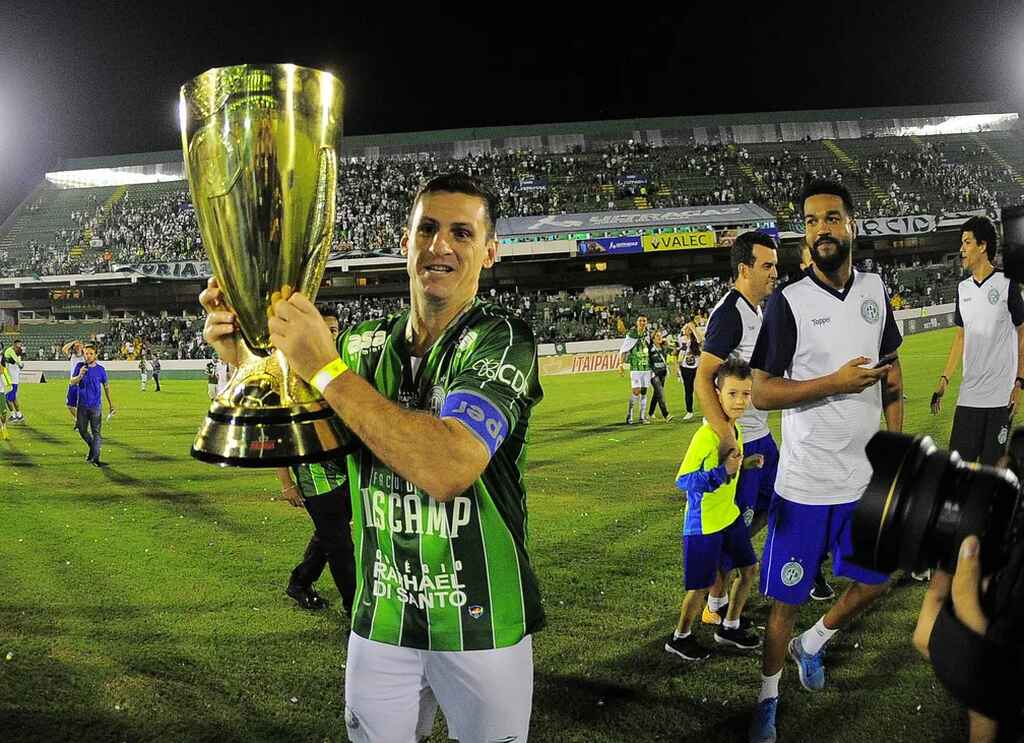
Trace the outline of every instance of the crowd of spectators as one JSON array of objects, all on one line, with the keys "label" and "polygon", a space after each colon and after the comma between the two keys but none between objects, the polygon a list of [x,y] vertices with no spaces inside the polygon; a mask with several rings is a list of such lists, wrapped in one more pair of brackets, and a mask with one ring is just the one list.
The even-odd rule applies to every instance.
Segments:
[{"label": "crowd of spectators", "polygon": [[[454,161],[433,155],[345,159],[340,168],[334,250],[369,254],[396,254],[411,195],[425,179],[454,167],[487,180],[499,196],[501,216],[516,216],[655,207],[674,207],[754,201],[786,219],[796,211],[792,200],[808,177],[825,177],[858,182],[874,196],[861,205],[863,216],[890,216],[992,207],[1013,199],[1004,186],[1013,182],[1013,172],[982,145],[946,144],[940,141],[898,149],[884,142],[859,161],[860,172],[849,170],[817,143],[792,145],[771,149],[716,144],[657,147],[630,139],[598,150],[551,153],[523,150],[469,154]],[[50,241],[34,239],[0,256],[0,275],[55,274],[108,270],[121,264],[203,258],[204,250],[186,187],[172,186],[129,188],[125,196],[106,207],[94,195],[93,202],[72,211]],[[100,249],[71,252],[86,236]]]}]

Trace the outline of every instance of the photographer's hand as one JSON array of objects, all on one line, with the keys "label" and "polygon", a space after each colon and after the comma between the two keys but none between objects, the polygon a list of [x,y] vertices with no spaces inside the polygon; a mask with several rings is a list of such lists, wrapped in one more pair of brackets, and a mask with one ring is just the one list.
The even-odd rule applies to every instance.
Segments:
[{"label": "photographer's hand", "polygon": [[[968,536],[961,545],[955,573],[952,577],[940,570],[935,570],[923,603],[913,637],[913,644],[925,658],[929,658],[928,645],[936,619],[945,601],[951,594],[955,614],[961,623],[975,633],[983,635],[988,627],[988,619],[981,608],[980,595],[983,588],[980,558],[980,542],[976,536]],[[970,743],[987,743],[996,739],[997,723],[989,718],[969,709],[970,733]]]}]

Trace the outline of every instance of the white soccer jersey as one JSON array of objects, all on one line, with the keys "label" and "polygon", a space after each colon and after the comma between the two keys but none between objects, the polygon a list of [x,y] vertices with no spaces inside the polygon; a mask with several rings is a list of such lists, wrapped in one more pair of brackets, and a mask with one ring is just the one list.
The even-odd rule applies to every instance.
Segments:
[{"label": "white soccer jersey", "polygon": [[[703,344],[704,351],[724,360],[735,354],[744,361],[750,362],[762,324],[763,317],[760,308],[754,308],[738,290],[732,289],[716,304],[710,316]],[[768,412],[759,410],[751,405],[738,422],[742,428],[744,441],[748,443],[766,436],[770,433],[768,425]]]},{"label": "white soccer jersey", "polygon": [[980,283],[970,276],[958,285],[954,321],[964,329],[963,366],[963,377],[959,392],[958,405],[970,407],[989,408],[1007,407],[1018,371],[1018,340],[1016,327],[1024,323],[1024,306],[1020,286],[1000,271],[996,270]]},{"label": "white soccer jersey", "polygon": [[75,370],[79,363],[85,363],[85,359],[84,355],[71,355],[69,362],[69,378],[75,376]]},{"label": "white soccer jersey", "polygon": [[[800,381],[827,376],[859,355],[874,361],[897,350],[902,341],[880,276],[854,271],[844,291],[838,292],[824,284],[810,271],[771,296],[750,365],[772,375]],[[879,428],[882,409],[882,384],[876,384],[859,393],[836,395],[782,411],[782,438],[776,492],[788,501],[813,505],[832,505],[858,501],[870,480],[871,468],[864,451],[868,441]]]}]

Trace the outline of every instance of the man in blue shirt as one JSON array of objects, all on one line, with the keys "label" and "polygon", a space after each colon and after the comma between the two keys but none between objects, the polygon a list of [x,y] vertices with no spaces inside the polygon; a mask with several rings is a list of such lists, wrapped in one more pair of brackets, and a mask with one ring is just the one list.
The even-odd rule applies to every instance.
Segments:
[{"label": "man in blue shirt", "polygon": [[87,461],[98,467],[106,466],[100,459],[102,416],[102,408],[101,387],[106,396],[110,413],[114,414],[115,408],[110,397],[107,373],[103,366],[98,364],[96,348],[92,344],[84,346],[85,361],[76,365],[75,372],[70,381],[70,385],[77,385],[79,389],[76,424],[78,432],[89,447]]}]

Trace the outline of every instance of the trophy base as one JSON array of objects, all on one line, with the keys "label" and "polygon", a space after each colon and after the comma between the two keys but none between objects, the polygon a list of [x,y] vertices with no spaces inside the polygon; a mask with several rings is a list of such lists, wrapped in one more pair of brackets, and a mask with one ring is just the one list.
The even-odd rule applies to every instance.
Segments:
[{"label": "trophy base", "polygon": [[193,457],[205,462],[228,466],[255,468],[270,468],[338,459],[354,449],[356,440],[329,406],[321,401],[285,407],[255,409],[226,405],[218,401],[212,405],[190,451]]}]

